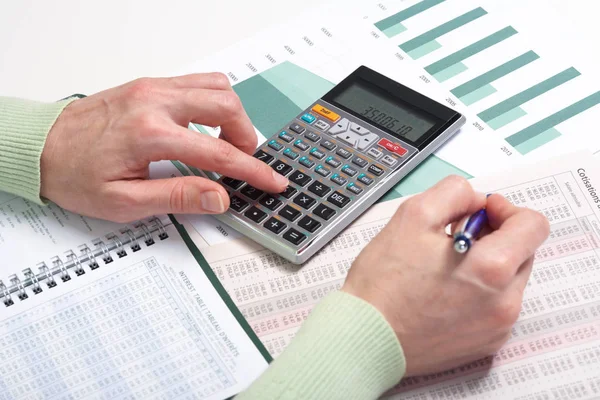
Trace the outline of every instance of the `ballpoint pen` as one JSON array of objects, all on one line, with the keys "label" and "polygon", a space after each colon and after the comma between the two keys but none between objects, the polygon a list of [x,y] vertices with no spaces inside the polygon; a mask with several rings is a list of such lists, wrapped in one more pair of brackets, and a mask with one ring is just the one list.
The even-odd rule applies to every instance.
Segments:
[{"label": "ballpoint pen", "polygon": [[454,236],[454,249],[459,253],[465,253],[472,245],[474,240],[479,234],[488,221],[487,213],[485,208],[483,208],[471,215],[465,222],[460,230],[458,230]]}]

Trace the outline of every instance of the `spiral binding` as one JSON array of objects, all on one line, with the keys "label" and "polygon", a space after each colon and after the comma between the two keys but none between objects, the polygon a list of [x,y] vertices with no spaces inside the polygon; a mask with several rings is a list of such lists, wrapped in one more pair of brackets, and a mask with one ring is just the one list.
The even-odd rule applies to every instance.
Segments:
[{"label": "spiral binding", "polygon": [[35,295],[57,286],[57,280],[64,283],[71,280],[73,274],[78,277],[86,273],[86,267],[92,272],[100,267],[99,259],[106,265],[114,261],[112,252],[119,258],[126,257],[129,249],[134,253],[141,249],[140,241],[151,247],[155,242],[153,233],[161,240],[168,238],[165,225],[156,217],[149,220],[148,223],[140,222],[133,224],[134,231],[127,227],[119,230],[119,234],[113,232],[106,235],[107,244],[101,237],[92,241],[93,251],[86,243],[78,246],[79,254],[71,249],[66,252],[64,257],[56,256],[51,258],[51,268],[44,262],[37,263],[38,272],[36,275],[31,268],[27,268],[22,271],[23,279],[20,279],[18,275],[14,274],[8,277],[9,287],[0,279],[0,301],[7,307],[13,305],[16,299],[23,301],[29,298],[29,292]]}]

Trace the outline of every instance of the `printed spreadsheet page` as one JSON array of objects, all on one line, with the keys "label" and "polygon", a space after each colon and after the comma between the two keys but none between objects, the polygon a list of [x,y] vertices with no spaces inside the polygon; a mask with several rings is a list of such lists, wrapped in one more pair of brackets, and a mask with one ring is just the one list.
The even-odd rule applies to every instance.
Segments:
[{"label": "printed spreadsheet page", "polygon": [[[600,168],[591,153],[579,153],[508,171],[492,178],[478,178],[471,181],[477,191],[501,193],[514,204],[540,211],[550,220],[551,235],[536,253],[533,271],[525,293],[521,315],[507,344],[493,356],[450,371],[432,375],[405,379],[387,395],[405,399],[451,399],[468,398],[505,399],[572,398],[593,398],[600,395],[600,259],[598,254],[600,242],[600,199],[596,191],[600,184]],[[400,198],[374,206],[302,267],[296,266],[245,238],[233,240],[225,244],[202,248],[202,252],[228,292],[272,355],[276,357],[284,350],[312,309],[326,294],[340,288],[353,261],[362,249],[385,225],[404,199]]]}]

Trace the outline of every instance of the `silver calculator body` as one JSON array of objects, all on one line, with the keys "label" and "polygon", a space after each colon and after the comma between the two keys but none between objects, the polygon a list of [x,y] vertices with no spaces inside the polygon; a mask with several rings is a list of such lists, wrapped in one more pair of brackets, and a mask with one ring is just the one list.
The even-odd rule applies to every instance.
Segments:
[{"label": "silver calculator body", "polygon": [[226,177],[217,178],[230,194],[230,209],[215,218],[295,264],[304,263],[356,219],[456,132],[465,122],[464,116],[364,66],[359,68],[324,96],[313,103],[271,136],[257,149],[255,156],[289,179],[291,183],[285,192],[278,194],[265,193],[243,182]]}]

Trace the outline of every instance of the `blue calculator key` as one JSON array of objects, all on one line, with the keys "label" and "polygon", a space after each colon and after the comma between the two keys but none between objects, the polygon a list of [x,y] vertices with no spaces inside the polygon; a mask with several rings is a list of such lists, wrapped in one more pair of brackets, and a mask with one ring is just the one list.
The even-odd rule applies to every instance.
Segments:
[{"label": "blue calculator key", "polygon": [[300,158],[299,163],[304,166],[308,168],[310,168],[316,164],[305,156],[304,156]]},{"label": "blue calculator key", "polygon": [[294,142],[294,146],[298,148],[303,151],[305,151],[309,149],[310,147],[310,145],[300,139],[299,139]]},{"label": "blue calculator key", "polygon": [[283,153],[284,155],[293,160],[295,160],[297,157],[298,159],[299,154],[288,148],[286,148]]},{"label": "blue calculator key", "polygon": [[341,165],[341,161],[337,159],[332,156],[331,156],[326,159],[326,164],[330,165],[335,168],[339,167]]},{"label": "blue calculator key", "polygon": [[294,137],[286,132],[287,131],[283,131],[278,135],[279,137],[279,138],[289,143],[289,142],[293,141]]},{"label": "blue calculator key", "polygon": [[319,165],[315,168],[315,172],[324,177],[326,177],[331,174],[331,170],[328,169],[322,166],[323,165]]},{"label": "blue calculator key", "polygon": [[303,121],[308,123],[311,124],[316,120],[316,117],[312,115],[307,113],[308,114],[304,114],[301,118]]},{"label": "blue calculator key", "polygon": [[358,186],[351,182],[347,186],[347,190],[357,195],[361,193],[363,190],[362,188]]},{"label": "blue calculator key", "polygon": [[340,176],[337,173],[331,176],[330,180],[341,186],[342,185],[344,185],[347,181],[346,179]]},{"label": "blue calculator key", "polygon": [[310,154],[312,156],[320,160],[324,158],[325,157],[325,153],[321,151],[315,147],[316,148],[311,149]]},{"label": "blue calculator key", "polygon": [[369,185],[373,182],[373,179],[366,175],[367,174],[361,173],[357,178],[357,180],[364,184]]},{"label": "blue calculator key", "polygon": [[356,170],[352,168],[348,165],[344,165],[341,170],[343,173],[351,177],[352,177],[357,174],[357,170]]},{"label": "blue calculator key", "polygon": [[276,151],[280,151],[284,146],[275,140],[271,140],[268,144],[268,146]]}]

